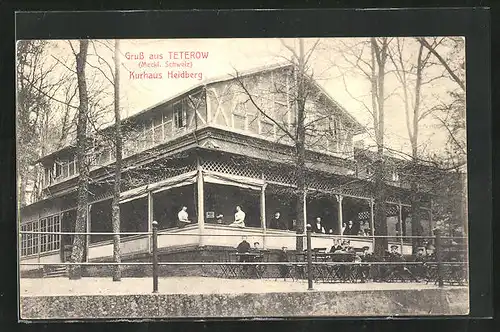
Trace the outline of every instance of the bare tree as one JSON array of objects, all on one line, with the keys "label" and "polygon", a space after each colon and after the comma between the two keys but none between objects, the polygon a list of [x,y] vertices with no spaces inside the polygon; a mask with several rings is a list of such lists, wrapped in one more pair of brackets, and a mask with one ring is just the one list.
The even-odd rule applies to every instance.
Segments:
[{"label": "bare tree", "polygon": [[[79,172],[78,181],[77,214],[75,228],[75,232],[80,233],[86,232],[88,208],[88,194],[89,172],[88,164],[89,140],[87,130],[89,107],[89,103],[85,69],[86,67],[89,41],[84,39],[79,41],[80,47],[78,54],[70,42],[71,47],[76,58],[76,71],[79,95],[79,100],[77,130],[77,167]],[[78,234],[74,238],[71,259],[73,263],[83,262],[85,252],[86,236]],[[81,265],[72,265],[69,270],[69,275],[71,279],[77,279],[81,278]]]},{"label": "bare tree", "polygon": [[[465,75],[460,72],[465,72],[465,61],[454,61],[454,55],[456,56],[457,50],[461,55],[464,45],[464,40],[462,37],[452,38],[445,38],[452,44],[452,48],[451,57],[447,57],[441,54],[434,43],[429,41],[428,38],[422,37],[417,38],[421,45],[427,49],[442,65],[450,76],[458,85],[462,91],[465,91]],[[455,62],[455,66],[451,63]]]},{"label": "bare tree", "polygon": [[[335,64],[341,72],[346,92],[354,100],[358,102],[371,117],[371,130],[367,132],[373,140],[376,150],[370,168],[374,171],[370,177],[372,184],[370,188],[373,196],[374,218],[374,227],[373,234],[382,237],[376,238],[374,251],[376,255],[383,256],[388,245],[387,234],[386,201],[388,196],[386,175],[387,169],[385,151],[387,147],[385,140],[386,135],[385,102],[395,93],[386,91],[386,77],[393,71],[390,66],[389,49],[394,38],[378,37],[355,39],[350,41],[338,40],[336,50],[341,60]],[[356,96],[351,92],[346,81],[348,74],[363,78],[369,83],[370,89],[368,95]]]},{"label": "bare tree", "polygon": [[[375,160],[374,177],[374,192],[375,196],[374,203],[374,229],[375,235],[383,236],[387,236],[386,201],[386,196],[387,198],[384,159],[385,114],[384,104],[386,99],[385,86],[386,66],[388,59],[388,50],[390,41],[387,37],[377,38],[370,38],[371,52],[371,69],[370,73],[373,125],[375,130],[375,134],[377,149],[377,159]],[[387,238],[376,238],[374,251],[376,255],[384,256],[388,243]]]},{"label": "bare tree", "polygon": [[[36,160],[47,152],[57,141],[57,133],[62,132],[58,122],[54,120],[54,104],[55,96],[60,88],[67,79],[67,75],[53,76],[57,69],[58,63],[48,61],[46,51],[49,45],[47,41],[32,41],[24,40],[17,43],[17,121],[16,125],[18,144],[22,149],[17,149],[18,173],[18,183],[19,201],[21,205],[35,202],[41,197],[42,173],[40,167],[34,165]],[[27,195],[31,190],[31,197]]]},{"label": "bare tree", "polygon": [[[309,50],[305,50],[303,39],[298,39],[298,50],[282,41],[283,46],[289,50],[291,55],[291,60],[287,60],[293,65],[294,84],[290,85],[285,91],[280,86],[279,88],[273,87],[275,91],[270,94],[276,93],[284,95],[286,100],[290,101],[290,106],[295,109],[293,123],[287,125],[284,121],[273,114],[258,99],[267,98],[264,96],[256,96],[254,91],[250,91],[247,81],[237,73],[236,77],[236,81],[241,89],[243,94],[248,99],[244,102],[250,102],[257,110],[260,117],[276,125],[282,136],[278,135],[278,140],[284,137],[286,141],[292,142],[294,148],[293,155],[293,163],[295,171],[294,177],[296,181],[296,189],[295,193],[296,201],[296,226],[297,234],[302,234],[305,228],[304,207],[307,188],[306,177],[306,133],[307,129],[306,116],[306,104],[310,97],[311,91],[311,78],[308,74],[308,66],[309,60],[319,42],[318,39]],[[298,235],[296,245],[297,250],[303,250],[303,240]]]},{"label": "bare tree", "polygon": [[[451,182],[457,182],[453,175],[446,173],[452,170],[457,171],[465,161],[465,136],[459,138],[460,127],[465,129],[465,123],[459,120],[464,119],[465,101],[461,96],[465,87],[460,68],[464,68],[462,64],[460,45],[459,41],[449,37],[434,37],[432,38],[416,38],[417,56],[413,57],[410,50],[405,49],[405,39],[409,42],[411,47],[413,39],[397,38],[395,47],[391,49],[390,56],[395,69],[395,74],[400,83],[402,89],[408,135],[411,145],[411,161],[405,168],[405,177],[410,180],[412,235],[420,235],[420,213],[421,197],[423,193],[430,194],[436,197],[436,191],[439,195],[446,193],[447,200],[453,201],[449,188],[456,188],[456,185],[436,187],[435,183],[443,185],[440,176]],[[446,156],[426,156],[419,146],[419,126],[430,115],[439,120],[439,127],[446,130],[449,138],[445,150],[460,151],[461,157],[448,159],[453,163],[445,163]],[[423,105],[423,94],[427,86],[433,82],[447,79],[447,75],[460,86],[459,92],[451,91],[447,92],[452,96],[452,102],[448,104],[440,100],[433,105]],[[454,56],[445,61],[443,57],[437,52],[442,49],[451,49]],[[431,163],[436,171],[423,171],[421,166]],[[421,241],[413,240],[413,249],[414,251]],[[442,68],[441,75],[438,70],[430,73],[431,68],[437,69]],[[463,195],[455,189],[454,194],[458,197]],[[443,200],[437,197],[436,201],[443,205]],[[438,58],[438,62],[432,62],[434,56]],[[434,90],[433,85],[426,90]],[[442,120],[443,115],[448,121]],[[430,179],[422,179],[426,176]],[[428,185],[422,186],[422,182]]]},{"label": "bare tree", "polygon": [[[115,40],[114,61],[115,66],[114,77],[114,104],[115,126],[114,135],[115,157],[114,179],[112,208],[112,225],[113,233],[119,233],[120,231],[120,207],[119,202],[120,198],[121,186],[122,158],[122,139],[121,126],[120,103],[120,48],[119,40]],[[113,237],[113,257],[116,264],[114,270],[113,281],[121,281],[121,266],[117,263],[121,263],[120,238],[120,234],[115,234]]]},{"label": "bare tree", "polygon": [[[402,88],[407,131],[411,146],[411,162],[404,167],[405,171],[403,176],[410,181],[411,223],[412,235],[421,236],[420,216],[421,204],[419,185],[422,175],[419,171],[420,158],[419,153],[419,135],[420,123],[430,114],[434,111],[434,107],[424,111],[421,109],[422,89],[425,84],[441,77],[437,76],[425,81],[425,71],[432,64],[428,61],[432,53],[430,50],[426,52],[423,43],[418,44],[417,58],[413,61],[408,59],[408,49],[405,48],[405,41],[408,45],[407,39],[403,38],[396,38],[389,53],[390,58],[395,69],[394,72]],[[421,242],[421,239],[416,238],[412,241],[414,253]],[[433,50],[443,41],[436,38],[429,47]]]}]

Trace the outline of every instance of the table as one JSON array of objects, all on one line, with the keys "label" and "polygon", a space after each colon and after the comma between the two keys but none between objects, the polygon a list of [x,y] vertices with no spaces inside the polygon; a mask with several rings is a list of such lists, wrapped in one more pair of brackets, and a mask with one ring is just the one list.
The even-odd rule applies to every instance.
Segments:
[{"label": "table", "polygon": [[221,265],[221,272],[226,276],[232,278],[262,278],[262,277],[266,271],[267,265],[251,264],[234,264],[238,262],[245,263],[249,263],[260,262],[264,261],[266,251],[253,252],[237,253],[232,253],[229,255],[237,258],[233,260],[230,257],[229,262],[233,264],[231,264]]}]

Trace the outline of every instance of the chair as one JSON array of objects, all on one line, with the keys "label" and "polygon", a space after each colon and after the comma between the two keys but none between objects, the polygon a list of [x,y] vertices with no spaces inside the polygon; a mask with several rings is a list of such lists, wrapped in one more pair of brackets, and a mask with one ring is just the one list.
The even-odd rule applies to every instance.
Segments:
[{"label": "chair", "polygon": [[[292,263],[288,262],[279,262],[283,264],[278,265],[278,269],[279,275],[285,282],[287,278],[293,279],[291,280],[294,281],[296,280],[294,270],[296,265]],[[275,276],[275,282],[278,278],[278,276]]]}]

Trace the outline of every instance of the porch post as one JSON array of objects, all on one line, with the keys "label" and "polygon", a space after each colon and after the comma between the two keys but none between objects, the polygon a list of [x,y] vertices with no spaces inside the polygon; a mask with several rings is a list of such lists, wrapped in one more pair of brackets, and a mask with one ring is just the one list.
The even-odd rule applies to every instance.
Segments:
[{"label": "porch post", "polygon": [[307,244],[308,243],[303,243],[308,241],[307,240],[306,234],[307,236],[307,227],[306,227],[308,223],[307,216],[307,187],[303,193],[303,216],[304,224],[302,230],[303,237],[302,238],[303,245],[302,248],[305,248]]},{"label": "porch post", "polygon": [[[92,204],[88,204],[87,208],[86,227],[86,232],[91,232],[91,214]],[[89,235],[86,235],[85,239],[85,262],[88,262],[89,251],[90,237]],[[61,221],[61,227],[62,225],[62,219]]]},{"label": "porch post", "polygon": [[336,197],[338,204],[338,219],[339,235],[343,235],[342,229],[343,223],[343,208],[342,206],[343,196],[339,194],[340,195],[336,195]]},{"label": "porch post", "polygon": [[204,222],[205,224],[204,215],[204,184],[202,167],[199,158],[197,158],[197,167],[198,171],[197,178],[197,196],[198,214],[197,219],[200,237],[199,240],[199,246],[203,246],[204,240],[203,233],[204,235]]},{"label": "porch post", "polygon": [[265,182],[261,188],[260,199],[260,217],[263,230],[263,247],[265,250],[266,246],[266,232],[267,228],[266,221],[266,201],[265,190],[267,186],[267,182],[266,184]]},{"label": "porch post", "polygon": [[[430,203],[429,216],[429,220],[430,226],[429,228],[432,235],[433,224],[433,220],[432,209],[433,205],[433,201],[431,198]],[[452,236],[451,232],[450,231],[450,236]]]},{"label": "porch post", "polygon": [[375,236],[374,217],[374,200],[372,199],[369,200],[370,210],[370,222],[372,241],[372,249],[374,252],[375,246]]},{"label": "porch post", "polygon": [[[37,237],[37,259],[38,263],[40,263],[41,247],[41,240],[42,234],[38,233],[38,234],[34,235]],[[40,226],[41,224],[40,219],[38,214],[37,224],[37,228],[38,232],[42,231],[41,230]],[[62,246],[62,237],[60,234],[59,239],[59,243],[61,249]],[[60,214],[60,230],[61,232],[62,224],[62,217],[61,219],[62,214]],[[40,268],[40,266],[37,266],[37,268]]]},{"label": "porch post", "polygon": [[303,201],[303,212],[304,226],[302,232],[303,230],[303,235],[306,235],[306,225],[308,224],[307,217],[307,188],[303,193],[304,198]]},{"label": "porch post", "polygon": [[402,202],[399,202],[398,206],[398,210],[399,216],[398,214],[399,224],[400,231],[399,232],[400,238],[401,254],[403,254],[403,224],[402,211],[403,207],[401,203]]},{"label": "porch post", "polygon": [[[147,229],[148,233],[152,232],[152,226],[154,211],[154,207],[153,205],[154,203],[152,191],[148,191],[148,196],[147,194],[148,202],[148,217],[147,224],[148,222]],[[148,252],[151,253],[152,249],[151,236],[148,235]]]}]

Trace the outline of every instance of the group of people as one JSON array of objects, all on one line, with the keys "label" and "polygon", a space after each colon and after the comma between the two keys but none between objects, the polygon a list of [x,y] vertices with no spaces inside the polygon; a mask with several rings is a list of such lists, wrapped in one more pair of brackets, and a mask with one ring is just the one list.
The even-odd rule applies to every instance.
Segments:
[{"label": "group of people", "polygon": [[[369,233],[367,233],[367,230],[361,229],[358,223],[353,222],[353,220],[349,220],[348,222],[343,224],[341,231],[341,235],[345,235],[347,236],[352,235],[360,235],[369,236]],[[333,229],[331,227],[327,232],[323,224],[321,217],[316,217],[316,219],[312,226],[312,232],[326,234],[326,233],[331,234],[333,233]]]},{"label": "group of people", "polygon": [[[236,212],[234,216],[234,221],[228,226],[241,227],[245,227],[245,219],[246,215],[244,211],[242,210],[240,206],[236,206]],[[184,205],[178,213],[178,227],[182,228],[193,222],[189,218],[186,205],[185,207]],[[218,214],[216,218],[216,223],[223,224],[223,214]]]},{"label": "group of people", "polygon": [[[296,222],[294,219],[292,225],[281,217],[281,214],[278,210],[269,221],[267,227],[271,229],[284,230],[294,230],[296,227]],[[343,224],[341,231],[341,235],[369,235],[365,230],[360,230],[359,224],[355,223],[350,219],[348,222]],[[236,211],[234,215],[234,220],[228,226],[241,227],[245,227],[245,221],[246,215],[240,206],[236,206]],[[329,228],[327,232],[322,222],[322,218],[318,216],[312,226],[312,232],[323,234],[333,234],[333,229]],[[181,210],[178,214],[178,226],[182,228],[186,225],[192,223],[188,215],[186,206],[183,206]],[[216,223],[221,224],[225,224],[223,215],[219,213],[216,217]]]}]

